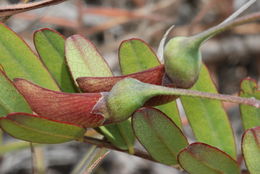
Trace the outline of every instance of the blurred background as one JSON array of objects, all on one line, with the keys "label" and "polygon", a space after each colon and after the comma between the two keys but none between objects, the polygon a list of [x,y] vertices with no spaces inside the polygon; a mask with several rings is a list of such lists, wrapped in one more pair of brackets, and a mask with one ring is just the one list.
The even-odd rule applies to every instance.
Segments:
[{"label": "blurred background", "polygon": [[[143,39],[156,51],[163,35],[170,26],[175,25],[175,27],[169,36],[169,38],[182,35],[186,36],[198,33],[219,23],[225,19],[246,2],[246,0],[119,0],[70,0],[57,5],[14,15],[5,23],[26,40],[26,42],[34,48],[32,42],[33,31],[42,28],[51,28],[57,30],[66,37],[76,34],[80,34],[92,41],[100,52],[108,62],[115,74],[120,75],[120,69],[118,68],[117,51],[120,44],[123,40],[135,37]],[[236,95],[238,93],[240,81],[247,76],[254,78],[259,82],[260,74],[260,22],[244,25],[219,35],[210,40],[202,47],[203,59],[210,71],[220,93]],[[80,143],[72,142],[56,145],[52,145],[46,146],[36,149],[37,153],[42,160],[41,165],[45,174],[68,174],[75,170],[75,165],[79,163],[89,150],[91,146]],[[176,174],[180,173],[176,169],[163,165],[151,162],[122,153],[113,151],[109,153],[100,164],[94,173],[99,174]],[[27,149],[6,153],[6,150],[0,151],[1,156],[0,161],[0,174],[24,174],[31,173],[31,152],[28,147]],[[229,114],[237,141],[240,142],[242,129],[237,105],[229,104],[225,103],[224,106]],[[254,5],[247,10],[242,14],[247,14],[251,12],[255,12],[260,10],[260,1],[257,1]],[[23,3],[25,0],[0,0],[0,6],[4,6],[8,4]],[[190,141],[194,141],[190,130],[184,116],[183,123],[185,126],[185,133],[190,137]],[[17,141],[4,134],[4,142]]]}]

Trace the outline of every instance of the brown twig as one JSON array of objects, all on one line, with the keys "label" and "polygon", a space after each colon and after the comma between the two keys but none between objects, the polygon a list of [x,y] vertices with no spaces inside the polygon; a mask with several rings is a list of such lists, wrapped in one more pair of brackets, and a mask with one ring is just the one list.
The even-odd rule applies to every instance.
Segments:
[{"label": "brown twig", "polygon": [[[123,150],[116,147],[110,143],[106,141],[90,137],[85,136],[83,142],[86,143],[90,144],[95,145],[101,148],[105,148],[121,152],[128,153],[129,153],[128,150]],[[150,155],[145,152],[138,149],[134,149],[134,154],[131,154],[136,156],[138,157],[142,157],[140,158],[146,159],[151,161],[156,162]]]},{"label": "brown twig", "polygon": [[29,3],[25,4],[19,4],[13,5],[2,7],[0,7],[0,17],[9,16],[19,13],[35,9],[44,7],[46,6],[55,5],[63,2],[67,0],[41,0],[43,1]]}]

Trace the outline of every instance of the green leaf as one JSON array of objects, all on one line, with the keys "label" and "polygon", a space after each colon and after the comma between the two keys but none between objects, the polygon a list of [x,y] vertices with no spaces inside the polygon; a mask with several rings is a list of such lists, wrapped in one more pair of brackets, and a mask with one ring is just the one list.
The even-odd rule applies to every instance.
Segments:
[{"label": "green leaf", "polygon": [[51,144],[61,143],[74,140],[80,140],[84,136],[85,130],[81,127],[67,123],[59,122],[52,121],[47,118],[25,113],[12,113],[0,119],[0,124],[2,129],[13,137],[34,143]]},{"label": "green leaf", "polygon": [[259,174],[260,172],[260,132],[260,127],[254,127],[256,128],[249,129],[244,133],[242,141],[242,149],[245,160],[246,165],[251,174]]},{"label": "green leaf", "polygon": [[[240,110],[242,118],[243,125],[245,130],[251,128],[258,126],[260,126],[260,110],[259,108],[251,107],[253,106],[240,105]],[[240,88],[240,96],[242,97],[251,98],[253,97],[257,99],[260,99],[260,91],[258,86],[257,85],[256,81],[252,80],[254,79],[247,78],[242,81]]]},{"label": "green leaf", "polygon": [[[32,112],[31,109],[23,97],[16,89],[12,83],[2,71],[0,73],[0,88],[1,86],[0,95],[0,127],[6,132],[17,138],[22,139],[28,141],[40,143],[58,143],[72,140],[69,136],[76,134],[79,128],[71,125],[67,125],[63,123],[50,121],[45,118],[36,117],[31,117],[30,113]],[[19,145],[10,146],[10,149],[21,148],[25,146],[23,144]],[[60,134],[64,133],[65,137],[57,137],[56,133],[60,133]],[[27,112],[23,114],[10,114],[12,113],[16,113],[19,112]],[[63,130],[71,131],[73,132],[68,133]],[[85,130],[80,127],[80,130]],[[5,149],[8,150],[8,148]]]},{"label": "green leaf", "polygon": [[[119,57],[121,70],[124,75],[125,75],[142,71],[158,66],[160,63],[156,55],[150,47],[143,41],[139,39],[128,39],[130,40],[123,41],[120,46],[119,51]],[[181,128],[181,119],[180,119],[178,110],[177,105],[175,101],[172,101],[172,102],[155,107],[163,112],[168,116]]]},{"label": "green leaf", "polygon": [[29,106],[26,101],[23,97],[16,89],[13,85],[12,83],[2,71],[0,71],[0,89],[1,87],[0,94],[0,117],[3,117],[10,113],[15,112],[25,112],[30,113],[32,112]]},{"label": "green leaf", "polygon": [[94,45],[89,41],[79,35],[73,35],[66,40],[65,50],[66,58],[68,65],[71,71],[71,73],[75,81],[78,77],[88,76],[99,77],[113,76],[112,75],[112,73],[109,67],[103,58],[98,52]]},{"label": "green leaf", "polygon": [[65,49],[64,51],[65,44],[65,40],[63,36],[55,31],[50,29],[43,29],[36,31],[34,34],[34,41],[35,47],[40,57],[54,78],[60,87],[62,91],[67,92],[77,92],[77,89],[71,76],[68,68],[65,61]]},{"label": "green leaf", "polygon": [[43,65],[39,59],[32,51],[25,42],[10,29],[6,26],[4,24],[0,24],[0,53],[1,51],[0,59],[0,63],[10,79],[21,77],[19,78],[24,78],[32,81],[36,83],[41,86],[54,90],[59,90],[58,86],[49,73]]},{"label": "green leaf", "polygon": [[160,111],[156,109],[152,108],[141,108],[135,112],[132,118],[132,125],[136,136],[140,142],[146,149],[153,158],[161,163],[169,165],[177,165],[177,156],[180,151],[188,145],[188,141],[176,124],[169,118]]},{"label": "green leaf", "polygon": [[216,148],[203,143],[193,143],[179,153],[178,158],[179,163],[182,167],[184,169],[189,173],[192,174],[240,174],[240,170],[238,165],[234,159],[233,159],[228,155],[222,151]]},{"label": "green leaf", "polygon": [[[182,96],[184,97],[180,97],[187,117],[197,140],[204,143],[217,147],[227,153],[236,160],[236,148],[233,134],[231,126],[229,122],[228,117],[220,101],[213,100],[207,99],[197,98]],[[215,86],[212,81],[209,73],[206,67],[203,66],[198,80],[194,86],[191,89],[204,92],[217,93]]]},{"label": "green leaf", "polygon": [[[102,132],[110,142],[117,146],[118,148],[123,149],[128,149],[133,147],[133,142],[135,142],[135,137],[133,134],[133,133],[130,120],[127,120],[120,123],[114,124],[109,125],[100,127],[100,128]],[[130,149],[131,153],[133,150],[134,149]]]},{"label": "green leaf", "polygon": [[119,58],[121,70],[124,75],[133,73],[149,69],[150,68],[160,65],[160,63],[156,55],[150,47],[143,41],[139,39],[130,39],[122,42],[119,49]]},{"label": "green leaf", "polygon": [[[85,76],[90,77],[109,77],[113,76],[112,72],[102,56],[98,52],[92,43],[79,35],[75,35],[70,37],[66,40],[65,47],[66,58],[71,72],[75,81],[79,77]],[[132,129],[129,129],[130,125],[131,125],[129,121],[124,121],[126,122],[115,124],[117,125],[103,126],[99,127],[100,132],[112,143],[117,147],[121,149],[128,149],[132,154],[135,138]]]}]

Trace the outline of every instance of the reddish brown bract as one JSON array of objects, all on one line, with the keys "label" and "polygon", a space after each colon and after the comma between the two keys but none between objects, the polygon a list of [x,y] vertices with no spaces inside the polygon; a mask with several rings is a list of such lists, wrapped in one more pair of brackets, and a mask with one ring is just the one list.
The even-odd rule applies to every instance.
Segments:
[{"label": "reddish brown bract", "polygon": [[96,114],[91,113],[93,108],[96,104],[103,96],[99,93],[77,94],[66,93],[54,91],[43,88],[31,83],[26,80],[20,79],[15,79],[14,83],[16,87],[19,91],[25,98],[29,105],[31,106],[32,110],[41,116],[47,117],[53,120],[61,121],[71,123],[82,126],[86,128],[91,127],[96,127],[102,125],[104,121],[104,117],[102,115]]},{"label": "reddish brown bract", "polygon": [[159,65],[159,66],[140,72],[122,76],[106,77],[81,77],[77,79],[80,89],[84,92],[99,92],[110,91],[115,84],[119,81],[125,78],[134,78],[139,80],[145,83],[155,84],[157,85],[161,85],[164,74],[164,67],[163,65]]}]

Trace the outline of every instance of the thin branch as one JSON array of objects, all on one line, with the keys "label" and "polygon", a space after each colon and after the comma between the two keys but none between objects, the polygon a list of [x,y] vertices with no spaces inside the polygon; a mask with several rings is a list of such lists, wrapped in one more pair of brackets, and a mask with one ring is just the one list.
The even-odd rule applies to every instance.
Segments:
[{"label": "thin branch", "polygon": [[238,17],[238,16],[246,10],[256,2],[256,0],[250,0],[247,2],[241,7],[230,16],[221,23],[218,25],[222,25],[231,21]]},{"label": "thin branch", "polygon": [[15,14],[31,10],[44,7],[46,6],[55,5],[63,2],[67,0],[41,0],[43,1],[29,3],[25,4],[9,5],[11,6],[0,7],[0,17],[10,16]]},{"label": "thin branch", "polygon": [[154,89],[159,92],[156,94],[158,95],[177,95],[184,96],[197,97],[211,99],[229,102],[233,103],[242,104],[253,106],[257,108],[260,108],[260,100],[255,99],[254,97],[250,98],[245,98],[236,96],[221,94],[210,93],[192,90],[175,88],[171,88],[154,85]]},{"label": "thin branch", "polygon": [[[87,143],[90,144],[95,145],[101,148],[105,148],[117,151],[122,152],[129,154],[128,150],[123,150],[116,147],[110,143],[106,141],[90,137],[85,136],[83,140],[83,143]],[[132,155],[155,162],[158,162],[153,159],[152,158],[150,155],[145,152],[135,148],[134,150],[134,154],[132,154]]]},{"label": "thin branch", "polygon": [[32,174],[35,174],[36,172],[35,167],[34,163],[35,165],[35,150],[33,145],[30,141],[30,146],[31,156],[31,160]]}]

